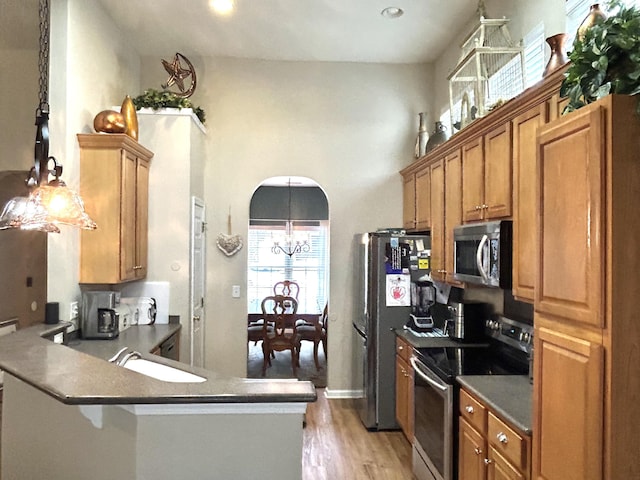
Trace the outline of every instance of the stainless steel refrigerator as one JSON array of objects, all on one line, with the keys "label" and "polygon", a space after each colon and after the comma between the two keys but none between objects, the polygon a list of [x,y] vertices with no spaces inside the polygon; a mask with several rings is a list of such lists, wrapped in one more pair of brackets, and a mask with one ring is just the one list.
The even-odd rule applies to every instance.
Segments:
[{"label": "stainless steel refrigerator", "polygon": [[395,334],[393,330],[401,328],[409,321],[410,308],[410,282],[423,278],[430,273],[430,237],[422,235],[408,235],[375,232],[356,235],[354,241],[355,259],[355,291],[353,324],[362,357],[362,380],[363,396],[359,401],[359,414],[366,428],[374,430],[394,429],[399,428],[395,416]]}]

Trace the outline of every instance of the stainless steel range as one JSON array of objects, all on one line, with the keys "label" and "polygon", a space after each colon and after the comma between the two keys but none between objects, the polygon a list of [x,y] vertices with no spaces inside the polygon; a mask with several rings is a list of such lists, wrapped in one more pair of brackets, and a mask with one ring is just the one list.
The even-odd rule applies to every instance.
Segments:
[{"label": "stainless steel range", "polygon": [[459,388],[454,378],[461,375],[527,375],[529,371],[529,357],[531,353],[533,341],[533,326],[502,317],[486,320],[485,327],[485,342],[480,344],[449,347],[433,347],[416,349],[411,361],[414,371],[415,416],[414,421],[414,438],[412,459],[414,476],[419,480],[457,480],[457,448],[458,418],[456,407],[458,402]]}]

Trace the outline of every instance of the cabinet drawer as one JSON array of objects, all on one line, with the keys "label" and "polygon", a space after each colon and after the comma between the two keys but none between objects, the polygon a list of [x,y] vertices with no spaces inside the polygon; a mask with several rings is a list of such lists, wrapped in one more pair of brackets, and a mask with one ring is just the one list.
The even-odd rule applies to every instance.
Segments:
[{"label": "cabinet drawer", "polygon": [[487,429],[487,412],[486,408],[463,390],[460,390],[460,413],[477,431],[484,435]]},{"label": "cabinet drawer", "polygon": [[412,347],[403,339],[399,337],[396,337],[396,354],[406,362],[409,364],[412,351]]},{"label": "cabinet drawer", "polygon": [[491,413],[488,414],[488,439],[495,449],[511,462],[518,468],[523,470],[526,469],[526,441],[511,428]]}]

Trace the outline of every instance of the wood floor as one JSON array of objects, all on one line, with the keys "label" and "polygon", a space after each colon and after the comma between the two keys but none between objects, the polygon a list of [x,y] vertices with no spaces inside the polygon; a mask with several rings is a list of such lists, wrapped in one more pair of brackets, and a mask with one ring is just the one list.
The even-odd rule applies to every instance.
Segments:
[{"label": "wood floor", "polygon": [[335,399],[327,400],[324,389],[317,389],[318,401],[308,405],[303,447],[303,480],[414,480],[411,470],[411,448],[409,443],[400,431],[370,432],[366,430],[361,422],[352,400]]}]

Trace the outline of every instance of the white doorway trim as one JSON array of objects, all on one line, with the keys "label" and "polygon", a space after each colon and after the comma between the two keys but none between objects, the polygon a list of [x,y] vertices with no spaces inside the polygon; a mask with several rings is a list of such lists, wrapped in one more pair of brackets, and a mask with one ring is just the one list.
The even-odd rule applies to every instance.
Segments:
[{"label": "white doorway trim", "polygon": [[204,367],[205,349],[205,337],[206,311],[205,306],[206,276],[206,209],[204,201],[198,197],[192,196],[191,209],[190,254],[190,314],[189,325],[190,347],[190,366]]}]

